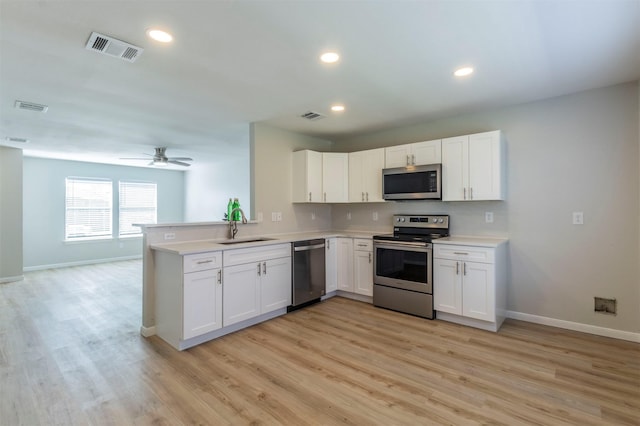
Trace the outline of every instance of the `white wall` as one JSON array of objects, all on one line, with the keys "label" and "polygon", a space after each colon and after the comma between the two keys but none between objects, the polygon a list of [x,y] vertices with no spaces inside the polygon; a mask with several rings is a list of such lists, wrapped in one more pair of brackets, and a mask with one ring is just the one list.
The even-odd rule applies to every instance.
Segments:
[{"label": "white wall", "polygon": [[[508,309],[517,312],[602,327],[634,332],[640,332],[640,275],[638,267],[640,256],[640,165],[639,92],[638,83],[634,82],[477,114],[473,114],[342,140],[335,145],[345,152],[498,129],[504,130],[507,141],[507,198],[505,202],[456,203],[420,202],[361,205],[333,205],[333,224],[335,228],[391,230],[390,219],[393,213],[447,213],[451,215],[451,234],[509,235],[510,241],[510,280]],[[618,299],[618,316],[613,316],[594,313],[594,296]],[[584,226],[571,225],[572,211],[584,211]],[[494,224],[484,224],[484,211],[493,211],[496,215]],[[379,211],[379,222],[372,221],[371,209]],[[347,211],[352,211],[352,221],[345,220]]]},{"label": "white wall", "polygon": [[22,208],[22,191],[23,183],[22,178],[23,174],[22,170],[22,150],[8,147],[0,147],[0,283],[22,279],[23,269],[22,231],[23,227]]},{"label": "white wall", "polygon": [[185,171],[185,222],[207,222],[223,220],[229,198],[239,198],[241,206],[247,217],[251,216],[252,207],[250,203],[250,135],[248,125],[245,138],[233,142],[231,147],[225,148],[225,144],[221,145],[220,151],[212,155],[204,152],[195,157],[192,166]]},{"label": "white wall", "polygon": [[[128,238],[65,243],[64,238],[65,212],[65,177],[82,177],[109,178],[115,183],[122,179],[126,179],[156,182],[158,193],[158,222],[182,222],[184,217],[184,175],[182,171],[164,170],[136,167],[116,166],[103,164],[56,160],[31,157],[24,157],[23,165],[24,171],[23,209],[24,223],[24,267],[28,270],[93,262],[100,260],[128,258],[142,255],[142,238]],[[115,197],[114,207],[119,201]],[[117,223],[117,214],[113,220]]]}]

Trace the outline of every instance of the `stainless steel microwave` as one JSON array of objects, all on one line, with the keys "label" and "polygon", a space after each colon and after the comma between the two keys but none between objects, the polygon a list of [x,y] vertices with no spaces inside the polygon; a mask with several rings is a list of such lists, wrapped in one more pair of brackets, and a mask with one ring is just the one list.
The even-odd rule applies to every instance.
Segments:
[{"label": "stainless steel microwave", "polygon": [[383,199],[388,200],[441,200],[442,176],[442,164],[430,164],[428,165],[410,166],[395,168],[383,169],[382,174]]}]

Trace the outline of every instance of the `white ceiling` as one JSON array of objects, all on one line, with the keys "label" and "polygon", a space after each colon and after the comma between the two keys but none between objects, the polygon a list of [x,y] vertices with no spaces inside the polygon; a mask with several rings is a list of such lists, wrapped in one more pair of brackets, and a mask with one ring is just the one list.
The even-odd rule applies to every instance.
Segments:
[{"label": "white ceiling", "polygon": [[[636,80],[640,79],[640,0],[564,1],[437,1],[316,1],[106,1],[0,0],[0,144],[23,148],[28,155],[128,164],[118,159],[152,152],[154,146],[169,146],[168,155],[198,157],[209,153],[233,155],[239,142],[248,140],[248,123],[262,121],[278,127],[331,140],[373,131]],[[96,53],[84,48],[92,30],[145,48],[135,64]],[[157,26],[170,30],[176,39],[168,46],[149,40],[144,31]],[[14,108],[15,99],[49,105],[47,113],[37,113]],[[320,64],[318,54],[333,48],[343,57],[337,65]],[[473,65],[477,72],[465,80],[453,78],[452,71],[462,65]],[[313,123],[298,117],[308,109],[328,116]],[[339,114],[328,111],[331,103],[342,102],[348,110]],[[27,138],[27,144],[6,142],[5,137]]]}]

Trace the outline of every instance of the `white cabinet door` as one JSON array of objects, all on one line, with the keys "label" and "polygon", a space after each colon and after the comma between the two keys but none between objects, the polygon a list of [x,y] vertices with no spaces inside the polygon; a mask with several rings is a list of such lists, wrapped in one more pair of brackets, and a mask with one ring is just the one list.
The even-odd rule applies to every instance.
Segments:
[{"label": "white cabinet door", "polygon": [[385,168],[405,167],[410,164],[411,157],[411,147],[410,144],[400,145],[385,148]]},{"label": "white cabinet door", "polygon": [[343,291],[354,292],[353,256],[353,238],[338,238],[338,289]]},{"label": "white cabinet door", "polygon": [[261,272],[262,263],[250,263],[232,266],[224,267],[223,278],[223,323],[224,327],[259,315],[261,307],[259,267]]},{"label": "white cabinet door", "polygon": [[463,282],[462,287],[462,315],[468,317],[488,321],[495,321],[495,269],[493,264],[480,263],[474,262],[463,262],[462,269]]},{"label": "white cabinet door", "polygon": [[434,285],[433,289],[434,307],[436,311],[446,312],[459,315],[462,315],[462,286],[460,266],[461,262],[452,260],[434,258],[434,267],[433,271],[434,277]]},{"label": "white cabinet door", "polygon": [[385,161],[384,157],[385,153],[384,149],[373,149],[375,150],[360,151],[349,154],[349,202],[380,202],[384,201],[382,197],[382,171]]},{"label": "white cabinet door", "polygon": [[325,242],[325,290],[326,294],[338,290],[338,255],[337,238],[328,238]]},{"label": "white cabinet door", "polygon": [[501,136],[499,131],[469,135],[469,194],[468,198],[472,200],[499,200],[504,199],[502,188],[502,151]]},{"label": "white cabinet door", "polygon": [[373,255],[371,251],[354,250],[354,292],[361,295],[372,296],[373,292],[373,266],[372,257]]},{"label": "white cabinet door", "polygon": [[293,202],[322,202],[322,178],[323,174],[322,163],[322,153],[308,150],[298,151],[293,153],[293,168],[292,172],[293,176],[292,199]]},{"label": "white cabinet door", "polygon": [[291,305],[292,294],[291,279],[291,256],[285,258],[273,259],[262,262],[262,267],[260,279],[261,293],[261,314],[273,311]]},{"label": "white cabinet door", "polygon": [[348,170],[349,162],[347,153],[322,153],[322,180],[323,202],[349,202],[349,192],[348,181],[349,175]]},{"label": "white cabinet door", "polygon": [[428,141],[411,144],[411,164],[413,165],[440,164],[442,160],[441,147],[441,140],[436,140],[432,141]]},{"label": "white cabinet door", "polygon": [[442,197],[443,201],[462,201],[467,199],[467,194],[469,183],[469,152],[468,135],[459,137],[447,138],[442,140]]},{"label": "white cabinet door", "polygon": [[183,285],[183,329],[182,338],[187,339],[198,336],[205,333],[222,328],[222,296],[221,269],[212,269],[203,271],[184,274]]}]

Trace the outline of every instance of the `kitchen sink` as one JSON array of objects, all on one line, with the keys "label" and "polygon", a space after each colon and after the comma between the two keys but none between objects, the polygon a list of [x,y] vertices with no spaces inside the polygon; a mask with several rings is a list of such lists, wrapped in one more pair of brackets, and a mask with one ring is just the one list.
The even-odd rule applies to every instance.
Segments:
[{"label": "kitchen sink", "polygon": [[217,244],[230,245],[244,243],[260,242],[265,241],[270,241],[275,239],[273,238],[258,237],[256,238],[238,239],[230,240],[222,242],[217,242]]}]

